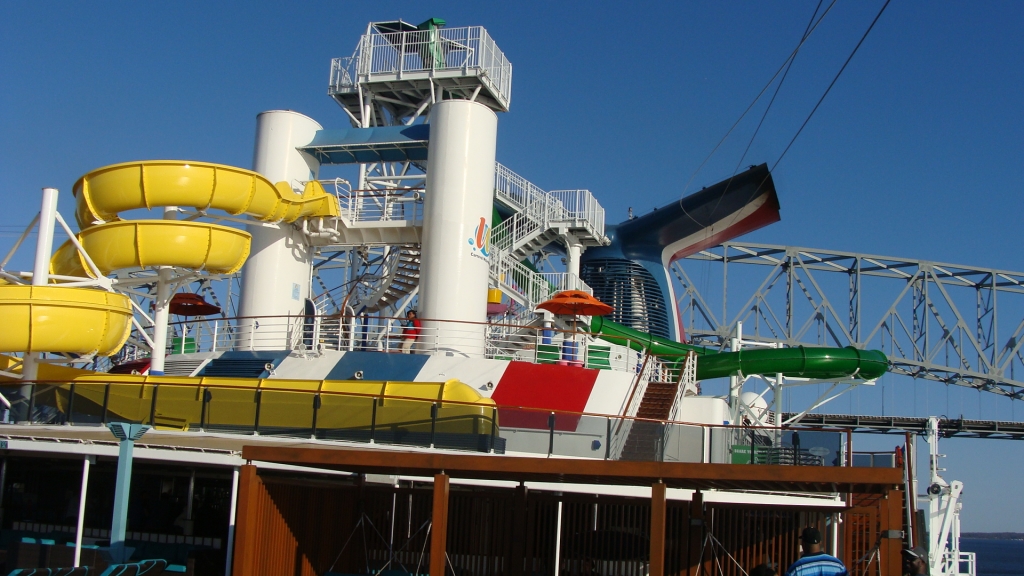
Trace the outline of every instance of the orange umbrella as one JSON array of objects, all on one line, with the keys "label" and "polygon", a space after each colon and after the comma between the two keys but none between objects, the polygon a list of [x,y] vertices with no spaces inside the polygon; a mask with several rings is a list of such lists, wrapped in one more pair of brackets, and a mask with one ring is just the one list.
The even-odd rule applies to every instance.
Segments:
[{"label": "orange umbrella", "polygon": [[590,294],[579,290],[570,290],[556,293],[552,298],[538,305],[537,308],[546,310],[558,315],[604,316],[612,312],[614,307],[602,302]]}]

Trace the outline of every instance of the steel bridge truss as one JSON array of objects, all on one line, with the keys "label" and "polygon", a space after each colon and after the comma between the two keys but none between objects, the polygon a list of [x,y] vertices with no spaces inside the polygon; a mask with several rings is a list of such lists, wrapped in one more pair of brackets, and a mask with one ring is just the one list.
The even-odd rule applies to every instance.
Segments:
[{"label": "steel bridge truss", "polygon": [[750,243],[729,243],[698,253],[672,264],[679,314],[692,343],[727,348],[736,323],[742,322],[744,340],[789,346],[814,345],[880,349],[888,355],[893,373],[970,388],[1024,400],[1024,273],[867,254]]}]

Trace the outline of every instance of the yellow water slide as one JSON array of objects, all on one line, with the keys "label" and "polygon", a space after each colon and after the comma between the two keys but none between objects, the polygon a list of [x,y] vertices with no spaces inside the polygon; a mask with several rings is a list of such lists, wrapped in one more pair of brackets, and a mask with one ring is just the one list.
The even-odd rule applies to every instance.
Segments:
[{"label": "yellow water slide", "polygon": [[[75,185],[76,217],[81,231],[77,238],[102,276],[126,268],[170,266],[227,274],[238,271],[248,256],[251,237],[244,230],[202,222],[166,220],[122,220],[120,213],[169,206],[189,208],[205,213],[210,210],[220,210],[232,215],[247,215],[266,222],[291,222],[304,217],[337,216],[337,202],[315,180],[299,195],[286,183],[274,184],[255,172],[211,163],[169,160],[122,163],[101,168],[84,175]],[[0,335],[0,352],[46,352],[109,355],[120,349],[130,333],[131,305],[126,296],[91,289],[4,284],[0,286],[0,316],[4,329]],[[55,276],[94,277],[98,276],[70,240],[58,249],[50,262],[50,273]]]},{"label": "yellow water slide", "polygon": [[[97,169],[80,178],[75,184],[76,218],[81,230],[78,239],[102,275],[124,268],[170,266],[207,271],[216,274],[230,274],[239,270],[248,256],[251,237],[237,228],[202,222],[167,220],[123,220],[120,213],[136,210],[169,207],[189,208],[205,213],[214,209],[235,216],[247,215],[265,222],[293,222],[301,218],[338,216],[337,201],[316,181],[309,182],[302,194],[296,194],[285,181],[275,185],[258,173],[238,168],[202,162],[166,160],[122,163]],[[58,249],[51,263],[51,273],[60,276],[96,276],[69,240]]]},{"label": "yellow water slide", "polygon": [[[487,433],[481,428],[494,417],[494,403],[455,379],[442,383],[337,381],[109,375],[44,364],[38,366],[37,405],[49,404],[66,414],[74,401],[74,412],[116,420],[150,422],[167,428],[186,429],[200,425],[246,428],[258,421],[262,427],[297,428],[308,424],[314,410],[313,397],[319,395],[317,414],[319,429],[360,429],[377,425],[419,433],[437,427],[437,431]],[[111,165],[88,173],[75,184],[76,216],[81,232],[76,236],[92,266],[70,240],[58,249],[50,261],[50,273],[60,283],[70,277],[94,277],[122,269],[154,267],[177,267],[230,275],[241,268],[249,254],[251,235],[237,228],[187,220],[131,220],[123,218],[124,213],[164,207],[190,208],[204,215],[212,209],[269,222],[290,223],[302,218],[338,216],[338,202],[315,180],[299,195],[284,181],[275,185],[255,172],[222,165],[187,161],[146,161]],[[42,287],[0,283],[0,352],[44,352],[109,355],[121,349],[131,330],[132,308],[127,296],[97,289],[68,287],[51,283]],[[0,370],[17,371],[15,359],[0,355]],[[445,414],[431,417],[431,406],[435,401]]]},{"label": "yellow water slide", "polygon": [[107,355],[113,354],[122,347],[130,332],[133,312],[128,298],[120,294],[98,290],[52,286],[35,286],[7,284],[0,286],[0,318],[4,327],[0,331],[0,352],[54,352]]}]

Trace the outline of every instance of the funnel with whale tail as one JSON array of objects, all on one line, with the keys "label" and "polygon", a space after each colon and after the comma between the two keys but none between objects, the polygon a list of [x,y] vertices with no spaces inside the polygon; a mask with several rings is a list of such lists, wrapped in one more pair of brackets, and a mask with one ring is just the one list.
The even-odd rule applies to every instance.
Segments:
[{"label": "funnel with whale tail", "polygon": [[616,308],[609,320],[678,341],[684,337],[667,268],[671,262],[732,239],[780,220],[779,205],[773,180],[766,164],[761,164],[645,215],[608,227],[607,232],[611,245],[588,249],[581,259],[581,278],[594,289],[594,296]]}]

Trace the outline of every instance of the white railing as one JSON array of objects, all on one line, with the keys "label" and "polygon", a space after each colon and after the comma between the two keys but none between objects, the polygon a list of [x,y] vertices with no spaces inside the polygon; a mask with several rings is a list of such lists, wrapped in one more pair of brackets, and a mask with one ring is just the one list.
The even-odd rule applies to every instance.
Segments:
[{"label": "white railing", "polygon": [[940,574],[948,576],[976,576],[977,572],[976,563],[976,554],[973,552],[965,552],[961,551],[957,553],[947,552],[944,553],[940,569]]},{"label": "white railing", "polygon": [[521,210],[525,210],[527,206],[536,201],[535,199],[546,195],[545,191],[503,165],[496,162],[495,179],[495,190],[498,198]]},{"label": "white railing", "polygon": [[340,217],[349,224],[363,222],[397,222],[402,221],[423,222],[423,188],[350,190],[339,180],[326,180],[320,182],[326,187],[333,186],[339,205]]},{"label": "white railing", "polygon": [[682,372],[679,378],[675,396],[670,410],[669,419],[673,420],[677,418],[681,399],[689,392],[696,395],[697,387],[696,371],[698,359],[696,352],[690,351],[686,357]]},{"label": "white railing", "polygon": [[567,273],[536,273],[509,254],[502,254],[491,258],[491,275],[497,282],[502,289],[518,300],[527,308],[534,309],[537,305],[553,296],[557,292],[565,290],[579,290],[592,294],[593,290],[575,274]]},{"label": "white railing", "polygon": [[[510,246],[527,238],[526,234],[550,228],[553,223],[567,223],[573,228],[583,228],[596,238],[603,237],[605,226],[605,210],[589,190],[566,190],[547,192],[497,162],[495,176],[495,185],[496,197],[517,209],[518,213],[532,221],[533,226],[526,226],[506,221],[495,227],[491,237],[499,237]],[[523,231],[510,234],[502,232],[506,226],[515,226]]]},{"label": "white railing", "polygon": [[489,87],[506,109],[510,102],[512,66],[482,26],[383,33],[375,31],[362,36],[354,56],[346,58],[335,58],[332,62],[330,86],[331,93],[348,93],[357,91],[359,82],[390,78],[400,79],[409,75],[427,73],[431,75],[455,72],[465,76],[476,75]]},{"label": "white railing", "polygon": [[594,236],[600,237],[604,235],[605,223],[605,210],[589,190],[557,190],[549,192],[550,196],[558,200],[565,212],[563,216],[566,220],[570,220],[583,226],[589,226]]},{"label": "white railing", "polygon": [[[183,354],[238,350],[287,349],[317,354],[325,350],[400,352],[407,323],[400,318],[355,317],[330,316],[293,316],[198,320],[172,324],[167,354]],[[459,340],[461,335],[478,351],[465,354],[472,357],[513,359],[531,362],[577,365],[635,373],[639,370],[643,355],[627,346],[595,339],[586,333],[510,324],[488,324],[481,343],[481,326],[475,323],[424,320],[414,351],[425,354],[444,354],[452,339]],[[659,371],[664,364],[651,357],[645,370],[646,377],[665,378]],[[638,403],[644,391],[638,390]]]}]

